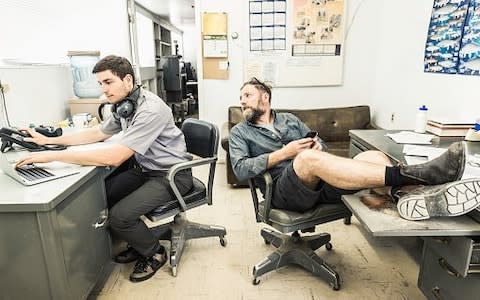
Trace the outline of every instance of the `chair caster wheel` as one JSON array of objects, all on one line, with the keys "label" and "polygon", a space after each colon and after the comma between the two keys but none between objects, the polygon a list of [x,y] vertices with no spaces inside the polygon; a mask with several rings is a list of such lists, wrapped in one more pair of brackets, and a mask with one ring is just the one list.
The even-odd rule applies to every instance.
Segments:
[{"label": "chair caster wheel", "polygon": [[220,242],[221,246],[226,247],[227,243],[226,239],[224,237],[220,237]]},{"label": "chair caster wheel", "polygon": [[346,225],[351,225],[351,217],[347,217],[343,219],[345,220],[342,222]]},{"label": "chair caster wheel", "polygon": [[253,285],[258,285],[260,282],[260,280],[256,278],[254,278],[252,282]]},{"label": "chair caster wheel", "polygon": [[265,239],[264,238],[264,242],[266,245],[270,245],[271,243],[269,240]]},{"label": "chair caster wheel", "polygon": [[336,291],[340,290],[340,284],[338,283],[334,284],[334,283],[329,284],[331,285],[332,289]]},{"label": "chair caster wheel", "polygon": [[178,267],[174,266],[171,268],[172,276],[175,277],[177,276],[177,268]]},{"label": "chair caster wheel", "polygon": [[331,251],[333,247],[333,245],[329,242],[325,244],[325,246],[326,250]]}]

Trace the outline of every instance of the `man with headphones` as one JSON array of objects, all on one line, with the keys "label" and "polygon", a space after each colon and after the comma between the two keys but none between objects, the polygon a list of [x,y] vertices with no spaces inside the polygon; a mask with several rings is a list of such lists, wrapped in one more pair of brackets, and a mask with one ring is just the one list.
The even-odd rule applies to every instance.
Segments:
[{"label": "man with headphones", "polygon": [[[143,281],[153,276],[158,269],[166,263],[167,256],[164,248],[140,218],[141,216],[173,198],[166,176],[169,169],[174,164],[193,159],[187,152],[184,137],[180,129],[175,126],[171,110],[158,96],[135,85],[135,79],[132,66],[126,58],[111,55],[100,60],[93,69],[107,99],[112,105],[112,115],[100,125],[74,134],[57,137],[47,137],[38,133],[31,129],[28,130],[32,137],[24,139],[39,144],[77,145],[102,141],[123,130],[123,134],[117,143],[106,148],[86,151],[49,151],[30,154],[19,161],[17,166],[40,162],[59,161],[83,165],[110,166],[116,167],[115,171],[105,180],[106,191],[109,208],[110,229],[113,234],[128,243],[128,248],[115,257],[115,261],[122,263],[137,261],[129,280],[135,282]],[[191,170],[185,170],[176,176],[175,180],[182,194],[188,192],[192,186]]]}]

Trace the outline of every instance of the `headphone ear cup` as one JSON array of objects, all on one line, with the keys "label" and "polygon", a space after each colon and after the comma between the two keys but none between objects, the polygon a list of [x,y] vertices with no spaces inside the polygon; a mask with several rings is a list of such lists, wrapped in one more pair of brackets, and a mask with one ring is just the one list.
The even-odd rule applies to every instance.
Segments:
[{"label": "headphone ear cup", "polygon": [[116,114],[121,118],[125,118],[123,119],[130,117],[133,113],[135,109],[135,106],[133,102],[129,99],[124,99],[116,108]]}]

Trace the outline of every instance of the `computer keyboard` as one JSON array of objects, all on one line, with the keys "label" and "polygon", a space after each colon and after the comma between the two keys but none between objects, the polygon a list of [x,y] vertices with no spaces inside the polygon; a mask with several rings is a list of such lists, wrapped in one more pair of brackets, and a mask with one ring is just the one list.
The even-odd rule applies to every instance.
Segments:
[{"label": "computer keyboard", "polygon": [[25,166],[18,168],[16,168],[17,173],[21,176],[27,180],[32,181],[50,177],[54,176],[55,175],[51,173],[42,168],[31,165],[27,165],[29,166]]}]

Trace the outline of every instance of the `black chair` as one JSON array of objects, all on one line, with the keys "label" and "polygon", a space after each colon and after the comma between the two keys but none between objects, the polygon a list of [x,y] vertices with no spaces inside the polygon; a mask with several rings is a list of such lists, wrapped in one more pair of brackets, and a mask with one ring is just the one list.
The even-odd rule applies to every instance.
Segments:
[{"label": "black chair", "polygon": [[[301,237],[299,231],[304,232],[314,232],[316,225],[344,218],[344,224],[350,224],[351,220],[351,213],[343,203],[329,204],[322,204],[304,213],[300,213],[296,212],[273,208],[271,207],[272,199],[273,181],[271,175],[267,172],[262,175],[266,185],[265,200],[259,203],[256,189],[257,187],[254,179],[249,179],[248,181],[254,205],[256,221],[265,223],[280,231],[280,233],[264,227],[260,232],[266,244],[273,244],[277,249],[271,254],[255,265],[253,269],[253,285],[259,284],[260,280],[258,278],[266,273],[284,266],[288,264],[297,264],[319,277],[328,282],[334,290],[340,289],[340,279],[338,273],[334,270],[321,258],[317,255],[314,251],[324,245],[328,251],[332,249],[331,238],[330,234],[324,233],[306,237]],[[293,232],[291,236],[284,233],[289,233]]]},{"label": "black chair", "polygon": [[[212,190],[216,164],[217,160],[217,153],[219,141],[219,132],[218,127],[205,121],[194,119],[188,119],[183,122],[182,131],[185,137],[188,152],[199,157],[191,161],[177,164],[170,169],[167,176],[171,187],[177,199],[168,202],[147,214],[146,217],[152,221],[158,221],[168,217],[174,216],[174,221],[151,228],[161,240],[170,240],[171,244],[170,253],[170,263],[172,270],[172,275],[176,276],[177,272],[177,268],[187,239],[217,236],[220,238],[220,244],[226,247],[226,229],[221,226],[207,225],[195,223],[188,221],[185,212],[190,209],[206,204],[212,205]],[[173,179],[177,173],[181,170],[192,168],[203,165],[210,165],[209,170],[208,183],[205,184],[197,178],[193,177],[193,188],[185,195],[181,195]]]}]

